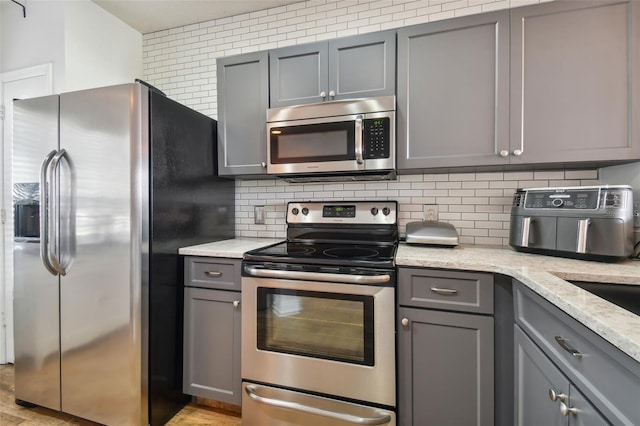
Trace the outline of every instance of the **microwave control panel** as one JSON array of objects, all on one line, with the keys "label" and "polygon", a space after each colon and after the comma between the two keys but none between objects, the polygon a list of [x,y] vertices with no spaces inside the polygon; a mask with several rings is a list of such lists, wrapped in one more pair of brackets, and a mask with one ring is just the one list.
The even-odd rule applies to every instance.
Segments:
[{"label": "microwave control panel", "polygon": [[389,158],[390,154],[390,147],[391,143],[390,136],[390,120],[387,116],[382,118],[364,119],[364,158],[368,159]]}]

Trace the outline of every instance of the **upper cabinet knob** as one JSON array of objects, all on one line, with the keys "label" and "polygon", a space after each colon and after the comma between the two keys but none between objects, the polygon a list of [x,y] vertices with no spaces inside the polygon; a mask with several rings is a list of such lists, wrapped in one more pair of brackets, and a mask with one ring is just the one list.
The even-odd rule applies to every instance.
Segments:
[{"label": "upper cabinet knob", "polygon": [[320,95],[323,99],[326,98],[326,92],[322,91],[320,94]]},{"label": "upper cabinet knob", "polygon": [[265,162],[261,162],[261,166],[264,168],[266,168],[266,163]]},{"label": "upper cabinet knob", "polygon": [[329,96],[334,97],[335,97],[335,91],[331,90],[329,93]]},{"label": "upper cabinet knob", "polygon": [[517,149],[513,151],[513,155],[515,156],[519,156],[523,154],[522,150]]},{"label": "upper cabinet knob", "polygon": [[507,150],[501,150],[499,154],[502,157],[507,157],[509,155],[509,151]]}]

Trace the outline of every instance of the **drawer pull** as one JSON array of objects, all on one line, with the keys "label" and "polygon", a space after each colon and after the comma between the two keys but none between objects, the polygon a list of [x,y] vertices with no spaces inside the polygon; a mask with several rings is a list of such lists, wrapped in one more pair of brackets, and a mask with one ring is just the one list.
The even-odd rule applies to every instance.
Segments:
[{"label": "drawer pull", "polygon": [[565,350],[571,354],[572,356],[580,358],[582,355],[579,351],[571,347],[563,337],[559,336],[555,336],[555,339],[560,346]]},{"label": "drawer pull", "polygon": [[205,275],[206,275],[211,278],[218,278],[222,276],[222,272],[214,271],[205,271]]},{"label": "drawer pull", "polygon": [[430,290],[435,293],[443,295],[454,295],[458,293],[458,291],[454,289],[439,288],[435,287],[431,287]]}]

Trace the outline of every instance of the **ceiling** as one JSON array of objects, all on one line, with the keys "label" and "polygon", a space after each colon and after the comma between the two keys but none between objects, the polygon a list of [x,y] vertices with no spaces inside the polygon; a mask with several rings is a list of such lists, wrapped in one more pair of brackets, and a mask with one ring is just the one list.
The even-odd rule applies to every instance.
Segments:
[{"label": "ceiling", "polygon": [[96,4],[143,34],[211,20],[270,8],[283,5],[300,2],[302,0],[91,0]]}]

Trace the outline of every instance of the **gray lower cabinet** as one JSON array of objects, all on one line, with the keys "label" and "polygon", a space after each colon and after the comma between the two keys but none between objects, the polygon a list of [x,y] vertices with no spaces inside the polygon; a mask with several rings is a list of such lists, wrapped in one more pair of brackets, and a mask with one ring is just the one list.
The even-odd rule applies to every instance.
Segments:
[{"label": "gray lower cabinet", "polygon": [[494,425],[494,335],[493,300],[493,276],[489,274],[409,268],[399,268],[398,294],[400,307],[398,313],[398,416],[400,425]]},{"label": "gray lower cabinet", "polygon": [[397,95],[398,139],[398,170],[447,167],[509,164],[509,11],[507,10],[406,27],[398,30],[398,91]]},{"label": "gray lower cabinet", "polygon": [[522,284],[514,280],[514,293],[515,329],[514,333],[515,393],[515,424],[520,425],[640,425],[640,364]]},{"label": "gray lower cabinet", "polygon": [[515,345],[516,373],[517,380],[516,387],[516,409],[517,417],[515,424],[519,426],[537,426],[541,425],[550,426],[585,425],[610,425],[604,418],[567,378],[549,359],[522,331],[519,327],[515,326],[514,341]]},{"label": "gray lower cabinet", "polygon": [[[241,405],[240,339],[241,335],[240,284],[240,261],[233,259],[186,257],[185,262],[185,291],[183,393],[236,405]],[[195,285],[200,287],[188,287]]]},{"label": "gray lower cabinet", "polygon": [[270,69],[270,107],[278,107],[343,99],[389,95],[395,94],[395,67],[396,33],[392,30],[342,38],[276,49],[269,51]]},{"label": "gray lower cabinet", "polygon": [[597,162],[640,159],[640,1],[593,1],[561,1],[511,9],[511,115],[511,164],[519,164],[593,161]]},{"label": "gray lower cabinet", "polygon": [[218,142],[218,171],[221,176],[254,175],[266,174],[267,149],[266,130],[266,111],[269,105],[268,51],[245,54],[217,59]]}]

